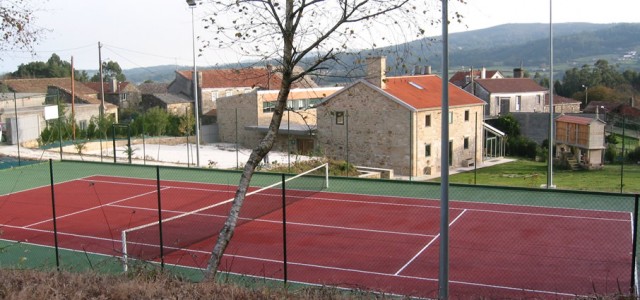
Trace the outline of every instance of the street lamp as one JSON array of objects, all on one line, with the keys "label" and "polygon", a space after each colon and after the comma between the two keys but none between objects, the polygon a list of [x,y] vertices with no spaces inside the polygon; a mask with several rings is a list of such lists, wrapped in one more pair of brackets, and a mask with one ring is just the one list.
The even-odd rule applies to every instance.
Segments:
[{"label": "street lamp", "polygon": [[199,111],[198,88],[198,80],[196,62],[196,52],[195,33],[194,10],[196,6],[196,0],[185,0],[191,9],[192,17],[192,32],[193,54],[193,89],[195,108],[195,122],[196,150],[196,163],[199,168],[200,166],[200,157],[199,153],[200,139],[200,132],[199,128],[200,124],[199,119]]},{"label": "street lamp", "polygon": [[583,84],[582,86],[585,90],[585,107],[587,106],[588,102],[588,86],[587,86]]}]

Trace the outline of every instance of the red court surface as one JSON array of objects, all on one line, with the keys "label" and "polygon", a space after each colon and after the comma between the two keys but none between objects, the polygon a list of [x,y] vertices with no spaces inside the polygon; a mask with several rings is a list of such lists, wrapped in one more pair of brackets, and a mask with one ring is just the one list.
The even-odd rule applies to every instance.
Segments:
[{"label": "red court surface", "polygon": [[[579,295],[627,292],[631,281],[632,222],[630,213],[451,201],[450,206],[449,296],[453,297],[530,298],[568,298]],[[287,259],[288,281],[295,282],[372,290],[383,293],[437,298],[439,258],[439,202],[435,200],[317,192],[287,206]],[[158,221],[156,181],[100,176],[56,184],[55,195],[59,247],[122,257],[122,231]],[[281,280],[284,276],[282,210],[275,208],[262,212],[258,219],[240,222],[219,269],[230,273]],[[226,203],[187,217],[163,223],[166,264],[197,268],[205,268],[220,224],[224,222],[230,206]],[[28,242],[50,246],[54,244],[51,202],[51,190],[49,186],[0,196],[1,239]],[[235,191],[235,187],[170,181],[161,181],[162,219],[231,199]],[[135,257],[136,245],[155,244],[158,240],[153,230],[139,235],[129,233],[127,254]],[[276,190],[272,197],[248,197],[244,209],[250,211],[271,201],[275,207],[281,197]],[[208,230],[213,236],[190,245],[187,249],[174,249],[174,246]]]}]

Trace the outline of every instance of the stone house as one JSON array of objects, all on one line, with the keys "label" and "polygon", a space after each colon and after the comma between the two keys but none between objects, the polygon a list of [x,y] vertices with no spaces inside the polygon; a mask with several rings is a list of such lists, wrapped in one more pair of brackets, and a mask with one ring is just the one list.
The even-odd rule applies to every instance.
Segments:
[{"label": "stone house", "polygon": [[[104,93],[105,101],[124,109],[129,108],[135,109],[140,105],[141,99],[141,94],[136,85],[129,82],[119,82],[115,79],[110,80],[112,81],[102,83]],[[98,99],[101,99],[101,82],[88,82],[84,84],[94,90],[98,96]]]},{"label": "stone house", "polygon": [[555,120],[555,141],[557,157],[563,163],[572,169],[576,169],[580,167],[588,169],[597,169],[602,168],[604,161],[605,139],[605,124],[602,120],[576,116],[562,115]]},{"label": "stone house", "polygon": [[150,94],[142,94],[141,108],[146,111],[153,107],[159,107],[166,111],[170,114],[178,116],[182,116],[188,113],[193,113],[194,109],[193,104],[193,100],[186,97],[186,96],[178,94],[162,93],[154,93]]},{"label": "stone house", "polygon": [[380,57],[367,59],[366,79],[359,80],[328,97],[317,107],[317,140],[319,151],[331,158],[345,160],[352,164],[368,167],[391,169],[398,175],[417,177],[428,175],[438,175],[441,171],[441,119],[447,118],[450,125],[449,132],[449,167],[465,167],[482,160],[483,112],[485,102],[449,82],[449,116],[443,116],[441,107],[442,87],[442,79],[435,75],[421,75],[386,77],[386,58]]},{"label": "stone house", "polygon": [[[231,143],[237,143],[245,147],[254,148],[267,132],[272,118],[279,90],[254,90],[248,93],[219,98],[217,102],[217,119],[219,127],[219,137],[222,142]],[[316,106],[326,97],[340,90],[342,87],[325,87],[321,88],[291,89],[288,98],[287,109],[284,114],[279,130],[279,134],[274,145],[274,149],[293,153],[306,154],[315,151],[316,119]]]}]

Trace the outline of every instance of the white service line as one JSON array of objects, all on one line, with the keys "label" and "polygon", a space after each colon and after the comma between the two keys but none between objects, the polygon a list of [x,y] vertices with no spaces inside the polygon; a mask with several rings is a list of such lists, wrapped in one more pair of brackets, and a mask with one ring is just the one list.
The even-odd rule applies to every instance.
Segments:
[{"label": "white service line", "polygon": [[[402,267],[393,275],[398,275],[406,268],[432,244],[440,237],[440,233],[439,233],[428,243],[424,247]],[[451,227],[467,210],[465,209],[452,221],[449,223],[449,227]]]},{"label": "white service line", "polygon": [[[82,213],[100,208],[102,208],[106,206],[111,206],[109,205],[122,202],[150,194],[157,193],[157,189],[149,192],[129,197],[116,201],[92,207],[82,210],[78,211],[68,214],[60,216],[56,216],[56,220]],[[53,221],[53,218],[49,218],[49,219],[31,224],[25,226],[23,227],[27,228],[38,225],[44,223]],[[163,188],[160,190],[169,189],[167,188]]]}]

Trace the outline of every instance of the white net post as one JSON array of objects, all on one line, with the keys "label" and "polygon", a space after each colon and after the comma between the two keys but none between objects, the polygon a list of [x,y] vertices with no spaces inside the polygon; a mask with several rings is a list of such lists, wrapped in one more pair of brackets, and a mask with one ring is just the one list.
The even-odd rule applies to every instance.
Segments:
[{"label": "white net post", "polygon": [[127,272],[128,270],[128,261],[127,246],[126,233],[126,229],[124,232],[123,230],[121,234],[122,242],[122,252],[123,258],[122,256],[123,268],[124,272]]}]

